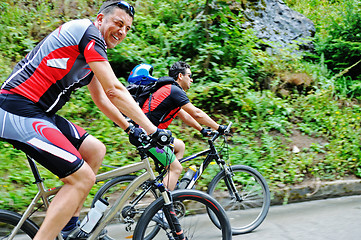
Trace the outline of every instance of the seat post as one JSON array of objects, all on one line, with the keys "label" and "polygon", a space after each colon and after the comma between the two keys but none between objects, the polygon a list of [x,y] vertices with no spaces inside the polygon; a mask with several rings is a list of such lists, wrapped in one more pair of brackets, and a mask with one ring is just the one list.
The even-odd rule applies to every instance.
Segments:
[{"label": "seat post", "polygon": [[31,169],[33,173],[35,180],[35,182],[33,183],[37,184],[43,182],[43,179],[41,177],[35,162],[33,158],[32,158],[28,155],[26,155]]}]

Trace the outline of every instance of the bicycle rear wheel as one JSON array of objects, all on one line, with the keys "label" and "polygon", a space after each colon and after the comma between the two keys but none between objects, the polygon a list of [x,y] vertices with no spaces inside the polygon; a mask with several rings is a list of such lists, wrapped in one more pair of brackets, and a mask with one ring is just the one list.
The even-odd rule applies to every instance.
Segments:
[{"label": "bicycle rear wheel", "polygon": [[[20,220],[21,219],[21,215],[17,213],[6,210],[4,210],[0,209],[0,240],[7,239],[10,234]],[[24,223],[21,228],[21,229],[16,235],[14,239],[17,240],[22,240],[33,239],[38,230],[38,226],[30,220],[29,219],[24,222]]]},{"label": "bicycle rear wheel", "polygon": [[[144,189],[148,186],[146,182],[140,186],[127,200],[127,202],[122,209],[118,212],[110,223],[106,227],[109,236],[117,240],[119,236],[126,236],[126,238],[131,238],[136,225],[140,217],[148,206],[154,201],[158,198],[156,193],[153,188],[143,196],[141,198],[137,203],[133,201],[139,196],[143,193]],[[114,178],[104,184],[98,191],[94,197],[92,204],[92,208],[96,201],[101,198],[106,199],[111,207],[114,203],[121,195],[126,188],[137,176],[133,175],[127,175]],[[155,228],[154,230],[156,233],[159,229]]]},{"label": "bicycle rear wheel", "polygon": [[[174,209],[185,236],[187,240],[196,239],[206,239],[210,240],[215,239],[220,240],[218,239],[228,240],[232,238],[230,224],[226,215],[223,209],[212,197],[205,193],[195,190],[182,190],[175,190],[171,193],[173,200]],[[168,223],[163,213],[164,199],[160,197],[149,206],[139,220],[134,232],[133,240],[153,239],[158,240],[172,239]],[[221,230],[214,225],[207,214],[207,208],[214,212],[214,216],[221,225],[222,226]],[[153,231],[155,224],[161,229],[154,238],[148,238],[149,234],[148,231]]]},{"label": "bicycle rear wheel", "polygon": [[[209,184],[207,192],[217,200],[224,208],[230,221],[232,228],[232,234],[234,235],[247,233],[252,231],[258,227],[264,220],[268,212],[270,205],[270,192],[266,181],[260,173],[251,167],[242,165],[236,165],[230,167],[233,182],[241,200],[237,200],[235,195],[226,184],[225,178],[226,176],[224,170],[218,173]],[[220,226],[219,221],[218,223],[211,212],[210,215],[216,225]]]}]

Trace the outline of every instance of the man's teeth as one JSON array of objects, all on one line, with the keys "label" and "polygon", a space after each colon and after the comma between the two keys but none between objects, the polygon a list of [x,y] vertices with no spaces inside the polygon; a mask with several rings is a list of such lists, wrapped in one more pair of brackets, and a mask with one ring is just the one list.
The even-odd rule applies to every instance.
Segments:
[{"label": "man's teeth", "polygon": [[117,40],[119,40],[119,38],[113,35],[113,37]]}]

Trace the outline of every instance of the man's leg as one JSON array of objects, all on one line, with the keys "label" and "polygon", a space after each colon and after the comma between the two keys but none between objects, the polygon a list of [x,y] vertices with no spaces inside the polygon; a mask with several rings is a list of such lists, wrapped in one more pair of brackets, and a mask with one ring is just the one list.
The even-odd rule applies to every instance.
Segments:
[{"label": "man's leg", "polygon": [[[97,173],[99,169],[104,158],[106,152],[106,148],[103,143],[102,143],[97,139],[94,137],[90,135],[88,135],[84,140],[79,149],[79,152],[83,158],[86,163],[90,166],[94,173],[95,174]],[[77,209],[72,216],[79,217],[83,204],[86,199],[86,195],[83,200]]]},{"label": "man's leg", "polygon": [[167,175],[165,176],[163,180],[163,184],[171,191],[175,189],[178,180],[180,175],[181,175],[183,168],[179,161],[177,160],[182,158],[184,158],[183,157],[185,150],[185,145],[183,141],[175,138],[174,141],[174,153],[176,157],[176,158],[170,165]]},{"label": "man's leg", "polygon": [[183,158],[185,150],[185,145],[183,141],[179,139],[176,139],[175,137],[174,142],[174,153],[177,159],[179,159]]},{"label": "man's leg", "polygon": [[54,240],[61,230],[73,215],[82,203],[88,194],[95,182],[95,175],[93,171],[86,162],[84,163],[81,168],[74,173],[60,180],[64,181],[64,185],[56,195],[53,199],[47,211],[46,217],[34,239],[37,240]]},{"label": "man's leg", "polygon": [[91,135],[88,135],[84,140],[79,149],[79,152],[83,158],[93,170],[95,174],[97,173],[101,165],[103,160],[106,153],[106,148],[104,144],[97,139]]},{"label": "man's leg", "polygon": [[170,165],[167,175],[165,176],[163,180],[163,184],[167,187],[167,189],[171,190],[171,191],[175,189],[176,185],[180,175],[182,172],[183,168],[178,159],[175,159]]}]

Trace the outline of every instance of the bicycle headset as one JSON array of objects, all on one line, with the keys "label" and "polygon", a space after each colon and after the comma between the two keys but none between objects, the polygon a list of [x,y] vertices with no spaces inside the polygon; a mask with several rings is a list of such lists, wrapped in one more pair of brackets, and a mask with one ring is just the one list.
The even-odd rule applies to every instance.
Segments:
[{"label": "bicycle headset", "polygon": [[128,78],[128,82],[132,84],[147,85],[147,84],[156,82],[158,79],[152,76],[153,68],[153,66],[149,64],[143,63],[142,63],[133,68]]}]

